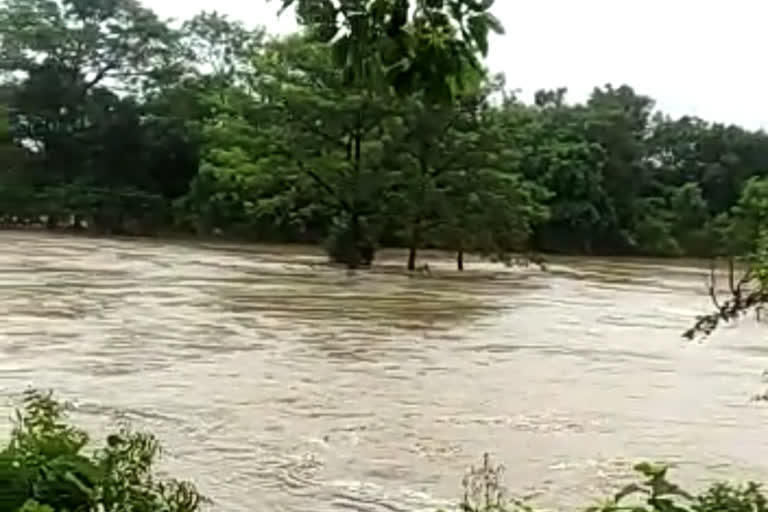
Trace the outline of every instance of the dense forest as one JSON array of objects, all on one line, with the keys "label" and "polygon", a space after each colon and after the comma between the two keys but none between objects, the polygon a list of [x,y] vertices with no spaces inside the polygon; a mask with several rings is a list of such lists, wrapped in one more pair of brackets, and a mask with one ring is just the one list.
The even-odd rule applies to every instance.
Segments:
[{"label": "dense forest", "polygon": [[378,246],[410,247],[409,268],[415,268],[418,248],[432,247],[455,251],[461,268],[464,251],[502,259],[519,252],[709,256],[744,250],[768,205],[768,134],[691,117],[673,118],[655,109],[653,100],[627,85],[597,87],[584,103],[567,102],[565,89],[538,91],[532,104],[521,101],[504,79],[483,67],[489,33],[504,30],[490,12],[492,2],[425,0],[409,11],[407,1],[342,2],[340,8],[328,0],[283,1],[283,7],[295,7],[302,31],[276,38],[215,13],[203,13],[182,23],[164,21],[134,0],[3,0],[0,16],[0,216],[5,225],[39,224],[117,234],[195,233],[269,242],[323,243],[335,260],[353,266],[370,263]]}]

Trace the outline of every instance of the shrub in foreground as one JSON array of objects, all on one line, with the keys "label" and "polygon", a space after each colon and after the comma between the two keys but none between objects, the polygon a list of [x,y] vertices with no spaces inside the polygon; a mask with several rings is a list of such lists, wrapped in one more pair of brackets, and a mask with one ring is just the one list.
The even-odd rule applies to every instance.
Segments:
[{"label": "shrub in foreground", "polygon": [[138,432],[125,428],[107,437],[103,446],[91,450],[89,437],[84,431],[66,423],[64,407],[49,394],[32,391],[25,395],[22,410],[17,411],[9,442],[0,453],[0,512],[85,512],[97,510],[107,512],[196,512],[204,500],[192,484],[175,480],[165,480],[156,476],[154,465],[160,453],[160,445],[152,435]]},{"label": "shrub in foreground", "polygon": [[[635,466],[635,470],[641,477],[640,481],[627,485],[614,496],[600,504],[587,508],[584,512],[768,512],[768,502],[759,485],[753,482],[738,486],[722,483],[715,483],[698,496],[690,493],[668,479],[668,466],[642,463]],[[520,501],[506,498],[502,482],[502,467],[493,465],[486,454],[480,468],[471,468],[463,480],[464,493],[459,507],[462,512],[532,512],[531,507]]]}]

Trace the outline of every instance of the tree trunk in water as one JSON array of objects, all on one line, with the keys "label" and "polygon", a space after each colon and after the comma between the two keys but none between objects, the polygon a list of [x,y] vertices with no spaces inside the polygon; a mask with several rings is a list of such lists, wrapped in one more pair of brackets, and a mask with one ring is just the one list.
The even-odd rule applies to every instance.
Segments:
[{"label": "tree trunk in water", "polygon": [[411,230],[409,250],[409,255],[407,267],[407,271],[415,271],[416,265],[417,249],[419,245],[419,238],[420,236],[418,224],[420,223],[420,220],[416,220]]},{"label": "tree trunk in water", "polygon": [[409,251],[409,255],[407,267],[407,271],[415,271],[416,267],[416,260],[417,250],[415,244],[411,244]]},{"label": "tree trunk in water", "polygon": [[348,261],[347,262],[348,268],[355,269],[360,266],[360,254],[359,250],[360,238],[360,226],[359,217],[357,213],[352,214],[351,239],[351,243],[349,248],[350,252]]},{"label": "tree trunk in water", "polygon": [[463,271],[464,269],[464,253],[463,249],[459,249],[457,252],[457,267],[458,271]]}]

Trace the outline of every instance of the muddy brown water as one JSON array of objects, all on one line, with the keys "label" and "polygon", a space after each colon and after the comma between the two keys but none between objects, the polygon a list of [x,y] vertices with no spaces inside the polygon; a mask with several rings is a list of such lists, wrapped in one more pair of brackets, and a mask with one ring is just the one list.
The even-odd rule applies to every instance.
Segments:
[{"label": "muddy brown water", "polygon": [[373,272],[351,273],[326,266],[317,251],[280,247],[245,247],[60,237],[29,233],[1,233],[0,242],[0,388],[6,409],[26,386],[51,387],[75,405],[74,420],[99,432],[124,418],[159,435],[167,449],[163,468],[193,481],[213,500],[215,510],[327,510],[396,511],[432,510],[457,498],[464,469],[487,451],[505,465],[508,491],[547,508],[583,505],[613,489],[638,459],[664,460],[676,464],[682,481],[695,487],[710,478],[768,479],[768,407],[749,400],[762,386],[760,375],[768,366],[768,332],[749,320],[725,329],[704,344],[685,342],[679,336],[695,314],[707,310],[704,267],[695,263],[574,258],[552,260],[549,273],[530,269],[506,270],[490,264],[473,262],[465,276],[452,272],[450,260],[431,254],[432,278],[408,278],[398,271],[405,255],[386,252]]}]

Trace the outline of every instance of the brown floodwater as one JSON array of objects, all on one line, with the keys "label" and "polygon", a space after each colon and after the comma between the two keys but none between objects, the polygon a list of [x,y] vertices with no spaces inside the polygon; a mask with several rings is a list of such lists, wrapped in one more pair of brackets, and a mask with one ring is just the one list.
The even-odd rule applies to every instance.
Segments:
[{"label": "brown floodwater", "polygon": [[429,254],[432,277],[409,278],[399,271],[405,255],[385,252],[374,271],[352,273],[324,265],[323,255],[310,249],[192,244],[62,237],[30,233],[4,233],[0,235],[0,390],[6,407],[28,386],[52,388],[74,404],[74,420],[99,432],[122,419],[157,433],[167,448],[163,467],[177,476],[194,480],[220,510],[330,511],[337,510],[399,512],[436,509],[458,498],[463,471],[486,451],[505,464],[508,491],[547,508],[591,503],[625,479],[632,462],[649,459],[675,463],[682,481],[696,487],[710,478],[768,478],[768,405],[749,400],[761,388],[761,372],[768,367],[766,334],[752,319],[724,329],[705,343],[689,343],[679,337],[694,315],[707,310],[705,267],[696,263],[578,258],[552,260],[549,272],[473,262],[462,276],[452,271],[450,258]]}]

